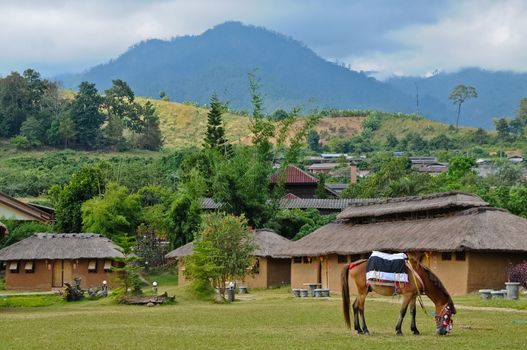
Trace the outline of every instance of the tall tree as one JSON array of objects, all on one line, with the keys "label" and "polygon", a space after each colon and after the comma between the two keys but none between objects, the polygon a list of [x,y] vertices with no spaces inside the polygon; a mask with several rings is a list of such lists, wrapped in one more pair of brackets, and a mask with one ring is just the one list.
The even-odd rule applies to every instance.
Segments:
[{"label": "tall tree", "polygon": [[99,94],[94,84],[87,82],[82,82],[79,87],[79,92],[75,97],[70,110],[71,117],[75,123],[75,128],[77,131],[77,144],[83,148],[92,149],[96,147],[100,134],[100,128],[104,121],[104,116],[100,111],[100,107],[102,102],[102,98]]},{"label": "tall tree", "polygon": [[159,117],[157,116],[155,107],[153,105],[150,101],[147,101],[144,106],[141,107],[142,114],[144,123],[144,127],[141,134],[139,138],[139,147],[150,150],[154,151],[158,151],[162,147],[163,141],[163,137],[161,133]]},{"label": "tall tree", "polygon": [[216,94],[211,96],[210,105],[210,109],[208,113],[207,126],[207,130],[206,135],[204,141],[204,145],[206,148],[215,149],[224,154],[227,152],[227,148],[228,142],[225,136],[225,132],[222,118],[223,106],[218,99]]},{"label": "tall tree", "polygon": [[0,136],[9,137],[19,134],[22,124],[27,118],[29,110],[29,97],[26,80],[18,72],[14,72],[0,80]]},{"label": "tall tree", "polygon": [[455,87],[449,96],[449,98],[452,102],[458,106],[457,116],[456,123],[456,128],[458,128],[460,115],[461,106],[465,100],[478,97],[477,93],[475,88],[471,86],[467,86],[460,84]]}]

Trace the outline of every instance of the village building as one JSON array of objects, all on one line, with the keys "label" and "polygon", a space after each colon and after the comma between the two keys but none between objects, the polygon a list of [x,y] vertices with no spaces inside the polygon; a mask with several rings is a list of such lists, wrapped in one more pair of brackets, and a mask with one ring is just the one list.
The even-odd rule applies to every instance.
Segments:
[{"label": "village building", "polygon": [[486,288],[502,289],[507,279],[507,267],[527,259],[527,220],[500,209],[494,208],[475,195],[457,192],[451,192],[422,196],[350,202],[350,206],[337,216],[337,220],[318,229],[309,235],[287,246],[281,253],[291,255],[291,288],[302,288],[308,283],[320,283],[323,288],[339,291],[341,287],[340,276],[344,267],[351,262],[366,257],[373,250],[388,252],[405,252],[422,255],[422,262],[437,274],[451,294],[464,294]]},{"label": "village building", "polygon": [[[293,194],[300,198],[316,198],[316,192],[319,180],[314,176],[293,165],[289,165],[286,169],[275,172],[271,177],[269,186],[271,191],[278,183],[283,183],[285,192]],[[324,188],[327,196],[335,198],[339,196],[333,191],[326,186]]]},{"label": "village building", "polygon": [[[250,288],[266,288],[286,285],[290,285],[291,269],[290,258],[279,253],[285,247],[290,244],[289,240],[270,230],[264,229],[253,231],[254,235],[254,240],[256,248],[253,255],[253,262],[249,272],[243,281],[237,281],[237,282]],[[165,256],[166,259],[177,259],[178,273],[178,282],[179,286],[188,284],[190,279],[186,276],[185,261],[185,257],[191,256],[193,248],[193,243],[191,242],[172,251]]]},{"label": "village building", "polygon": [[115,259],[124,258],[123,252],[110,240],[97,234],[64,234],[38,233],[0,250],[0,261],[5,262],[5,288],[12,290],[49,290],[63,287],[65,283],[72,283],[76,277],[81,278],[81,288],[100,287],[105,280],[110,286],[114,284],[117,275],[111,268],[120,265]]},{"label": "village building", "polygon": [[6,194],[7,193],[0,192],[0,218],[11,219],[25,221],[38,221],[47,224],[53,223],[54,218],[54,209],[39,205],[30,203],[25,203]]}]

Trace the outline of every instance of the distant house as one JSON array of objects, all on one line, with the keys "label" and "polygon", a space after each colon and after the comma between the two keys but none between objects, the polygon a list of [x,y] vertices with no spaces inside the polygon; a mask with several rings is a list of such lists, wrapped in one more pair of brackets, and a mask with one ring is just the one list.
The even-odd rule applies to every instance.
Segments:
[{"label": "distant house", "polygon": [[[279,255],[278,252],[284,249],[291,241],[281,236],[270,230],[263,229],[254,231],[254,239],[256,247],[253,256],[253,264],[251,268],[251,273],[247,275],[244,281],[237,281],[251,288],[266,288],[290,284],[290,276],[291,270],[290,257]],[[191,255],[193,250],[193,243],[191,242],[168,253],[165,257],[167,259],[177,259],[178,265],[178,273],[179,285],[186,285],[189,281],[185,273],[186,272],[184,258]]]},{"label": "distant house", "polygon": [[48,224],[52,223],[54,219],[54,209],[34,204],[25,203],[0,191],[0,218],[30,221],[37,221]]},{"label": "distant house", "polygon": [[[318,184],[318,179],[310,174],[293,165],[289,165],[286,169],[275,172],[271,177],[270,182],[270,187],[271,191],[278,183],[284,183],[285,193],[291,193],[300,198],[315,198],[315,195]],[[325,186],[326,194],[331,197],[339,197],[336,193]]]},{"label": "distant house", "polygon": [[[280,200],[279,207],[281,209],[317,209],[322,215],[334,213],[338,213],[349,206],[353,202],[357,201],[357,199],[352,199],[330,198],[325,199],[311,198],[300,198],[292,193],[288,193]],[[214,211],[221,208],[221,204],[208,197],[201,198],[201,209],[207,211]]]},{"label": "distant house", "polygon": [[514,164],[520,163],[524,161],[523,157],[518,155],[512,155],[514,156],[509,156],[508,159],[511,163],[516,163]]},{"label": "distant house", "polygon": [[337,216],[337,220],[288,245],[282,253],[292,256],[291,273],[291,287],[300,288],[306,283],[320,282],[322,287],[340,291],[340,274],[346,264],[365,257],[373,250],[392,252],[407,252],[424,255],[422,262],[441,278],[447,289],[454,294],[464,294],[484,288],[503,288],[507,278],[507,269],[510,264],[515,264],[527,259],[527,220],[500,209],[491,207],[479,197],[468,193],[450,192],[422,196],[356,201]]},{"label": "distant house", "polygon": [[412,168],[417,171],[422,173],[426,173],[430,175],[435,176],[448,171],[448,163],[444,163],[438,162],[436,157],[409,157],[409,159],[412,164]]},{"label": "distant house", "polygon": [[110,240],[97,234],[62,234],[38,233],[0,250],[0,260],[6,264],[5,283],[6,289],[17,290],[49,290],[63,287],[65,283],[70,283],[77,277],[81,277],[81,288],[87,288],[93,286],[100,286],[105,279],[111,285],[114,281],[116,275],[110,268],[118,265],[115,258],[124,258],[123,252]]}]

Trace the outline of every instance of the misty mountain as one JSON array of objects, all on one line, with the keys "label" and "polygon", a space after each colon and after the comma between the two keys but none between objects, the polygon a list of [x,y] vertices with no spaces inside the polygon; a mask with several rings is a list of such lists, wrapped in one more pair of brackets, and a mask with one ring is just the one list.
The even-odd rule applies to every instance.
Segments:
[{"label": "misty mountain", "polygon": [[[460,121],[461,125],[477,126],[487,128],[495,128],[492,119],[506,116],[514,117],[521,98],[527,97],[527,74],[500,71],[496,72],[488,71],[477,68],[467,68],[454,73],[441,73],[427,78],[407,77],[390,79],[386,82],[404,94],[416,96],[416,83],[418,88],[420,99],[432,98],[436,102],[440,102],[447,108],[448,112],[428,110],[428,118],[452,124],[455,123],[457,109],[448,98],[454,87],[459,84],[474,86],[478,94],[478,98],[465,101],[462,105]],[[423,108],[426,104],[426,100],[423,100]]]},{"label": "misty mountain", "polygon": [[321,58],[302,43],[266,29],[242,24],[238,22],[228,22],[217,26],[197,36],[185,36],[167,40],[150,40],[139,43],[114,60],[94,67],[81,74],[57,77],[66,88],[76,88],[80,82],[85,80],[96,83],[99,89],[108,89],[113,79],[122,79],[128,82],[137,95],[157,97],[162,90],[174,101],[193,101],[201,104],[208,103],[211,95],[216,92],[220,99],[228,102],[232,108],[249,110],[251,106],[248,79],[248,73],[254,73],[259,80],[267,111],[283,108],[301,107],[303,111],[327,108],[377,109],[387,111],[415,112],[414,100],[402,94],[389,85]]}]

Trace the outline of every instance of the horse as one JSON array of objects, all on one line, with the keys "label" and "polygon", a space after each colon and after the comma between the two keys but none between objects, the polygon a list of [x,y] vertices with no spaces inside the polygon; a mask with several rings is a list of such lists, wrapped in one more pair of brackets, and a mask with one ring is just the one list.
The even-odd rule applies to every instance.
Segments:
[{"label": "horse", "polygon": [[[431,299],[435,306],[436,332],[441,335],[451,332],[453,323],[452,318],[456,311],[453,301],[448,292],[437,276],[428,268],[423,265],[417,260],[408,260],[405,264],[405,270],[409,277],[409,281],[400,288],[382,285],[368,284],[366,280],[366,265],[367,259],[362,259],[351,263],[344,268],[341,275],[343,309],[345,322],[348,328],[351,329],[350,308],[349,275],[353,279],[358,290],[358,294],[352,305],[354,316],[354,328],[357,333],[367,335],[369,334],[364,315],[365,299],[370,290],[385,296],[391,296],[396,293],[402,295],[403,300],[399,318],[395,329],[398,336],[402,335],[402,323],[409,305],[411,316],[411,330],[415,336],[420,334],[416,325],[416,299],[420,294],[425,294]],[[359,321],[359,313],[362,321],[362,328]]]}]

